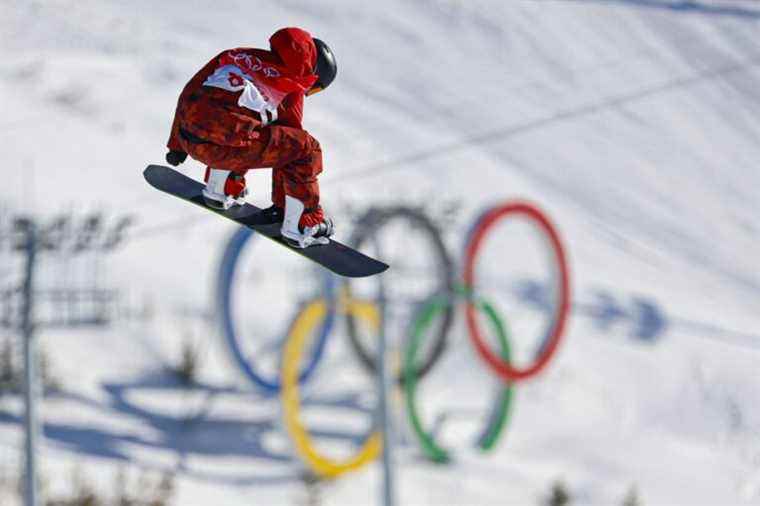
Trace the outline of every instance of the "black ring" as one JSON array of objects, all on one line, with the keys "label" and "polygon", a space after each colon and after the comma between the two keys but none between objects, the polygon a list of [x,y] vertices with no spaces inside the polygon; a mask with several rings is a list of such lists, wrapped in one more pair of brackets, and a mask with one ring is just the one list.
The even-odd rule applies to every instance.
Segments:
[{"label": "black ring", "polygon": [[[455,275],[453,263],[445,246],[439,229],[431,219],[420,209],[403,206],[394,206],[385,208],[371,208],[358,220],[349,244],[358,249],[362,243],[376,235],[380,228],[395,220],[405,220],[431,239],[435,257],[437,261],[438,274],[441,284],[434,293],[427,294],[422,300],[426,301],[440,293],[450,294],[455,290]],[[418,367],[416,374],[417,379],[421,378],[430,371],[441,356],[446,347],[448,333],[454,320],[455,306],[451,304],[443,313],[442,321],[431,350]],[[347,332],[351,346],[365,368],[373,374],[377,371],[375,351],[367,349],[359,337],[356,320],[351,314],[346,314]],[[346,280],[345,289],[347,298],[351,299],[350,282]],[[403,383],[404,372],[401,370],[397,372],[397,382]],[[411,332],[411,321],[407,328],[407,332]],[[385,298],[385,294],[380,291],[381,298]],[[410,340],[408,334],[405,341]]]}]

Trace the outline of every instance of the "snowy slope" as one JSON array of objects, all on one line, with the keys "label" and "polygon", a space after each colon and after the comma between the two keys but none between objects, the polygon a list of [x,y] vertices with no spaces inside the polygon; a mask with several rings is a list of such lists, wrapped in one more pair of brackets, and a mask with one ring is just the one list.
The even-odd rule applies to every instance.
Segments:
[{"label": "snowy slope", "polygon": [[[309,99],[306,126],[321,142],[325,150],[324,203],[346,224],[346,208],[385,202],[457,201],[463,208],[448,238],[451,251],[459,251],[461,233],[482,206],[519,195],[539,202],[558,224],[570,253],[576,306],[566,342],[544,376],[520,388],[508,439],[487,459],[470,452],[448,469],[422,463],[410,447],[399,453],[400,504],[533,504],[558,476],[567,482],[581,504],[612,504],[634,483],[646,504],[742,504],[760,501],[760,409],[753,403],[758,391],[760,273],[755,269],[760,246],[760,85],[760,5],[753,1],[589,0],[429,0],[372,4],[339,2],[108,2],[58,0],[46,2],[0,2],[0,90],[2,109],[4,205],[33,207],[45,216],[65,208],[129,210],[140,219],[129,244],[112,259],[110,275],[115,284],[157,300],[159,315],[149,328],[114,328],[107,332],[46,333],[47,343],[67,342],[54,361],[69,395],[51,399],[46,408],[51,469],[85,457],[104,472],[127,460],[152,469],[178,470],[178,504],[290,504],[298,500],[297,467],[279,430],[277,401],[239,390],[213,333],[197,338],[208,352],[202,375],[208,388],[186,402],[157,372],[163,360],[177,356],[185,326],[204,328],[205,323],[183,323],[175,318],[175,307],[207,308],[222,242],[234,228],[149,190],[140,173],[145,164],[161,160],[178,90],[198,66],[223,47],[263,44],[278,26],[300,25],[328,41],[338,56],[341,75],[328,92]],[[477,403],[484,380],[459,327],[456,344],[427,386],[433,403],[437,392]],[[638,300],[657,307],[667,318],[657,341],[646,346],[631,338],[627,318],[608,325],[593,308],[610,299],[629,309]],[[373,468],[331,485],[322,492],[326,504],[374,504],[379,470]],[[333,358],[357,384],[329,390],[329,375],[319,381],[328,396],[370,387],[338,337]],[[496,277],[506,250],[512,263],[529,262],[534,249],[491,245],[484,277]],[[19,435],[16,409],[0,421],[0,443],[13,463]],[[198,428],[183,431],[175,415],[203,403],[204,394],[213,400]],[[268,201],[268,173],[251,177],[255,202]],[[290,282],[285,275],[254,287],[272,292]],[[467,370],[457,386],[446,389],[447,376]],[[183,169],[199,177],[201,167],[193,161]],[[261,245],[262,258],[277,258]],[[284,322],[289,310],[276,306]]]}]

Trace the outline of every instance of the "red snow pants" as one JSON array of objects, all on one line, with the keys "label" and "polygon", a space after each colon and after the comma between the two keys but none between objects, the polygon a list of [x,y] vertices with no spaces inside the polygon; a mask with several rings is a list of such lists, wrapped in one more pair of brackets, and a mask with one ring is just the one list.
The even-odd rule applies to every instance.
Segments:
[{"label": "red snow pants", "polygon": [[267,168],[272,167],[272,202],[279,207],[284,207],[286,194],[296,198],[304,203],[304,207],[314,209],[319,207],[319,188],[317,177],[322,171],[322,154],[320,144],[309,133],[302,129],[276,125],[258,127],[255,135],[250,136],[250,142],[240,146],[221,145],[206,141],[198,142],[190,139],[180,131],[179,140],[182,147],[192,158],[213,168],[232,171],[244,175],[248,169]]}]

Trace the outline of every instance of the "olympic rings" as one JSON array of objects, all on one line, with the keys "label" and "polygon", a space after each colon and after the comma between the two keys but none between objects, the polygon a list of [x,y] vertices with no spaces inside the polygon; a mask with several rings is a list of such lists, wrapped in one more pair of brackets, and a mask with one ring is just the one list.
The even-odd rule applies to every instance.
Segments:
[{"label": "olympic rings", "polygon": [[[299,367],[304,349],[308,343],[308,337],[313,328],[322,320],[328,317],[330,313],[327,303],[323,300],[318,300],[307,305],[294,322],[283,352],[281,375],[281,397],[285,425],[299,455],[315,474],[323,477],[332,478],[361,467],[375,459],[382,450],[382,434],[377,431],[372,432],[355,455],[342,462],[333,460],[320,454],[314,446],[306,428],[300,421],[300,402],[299,385],[297,380]],[[343,309],[368,322],[376,330],[380,328],[380,314],[374,303],[355,301],[349,301]]]},{"label": "olympic rings", "polygon": [[[234,321],[233,312],[232,296],[233,276],[244,247],[255,233],[247,227],[239,227],[231,237],[225,249],[217,276],[216,295],[217,313],[220,317],[223,335],[231,358],[245,377],[255,385],[270,393],[277,393],[280,389],[280,383],[278,379],[268,379],[256,370],[251,358],[247,358],[242,348],[242,342]],[[301,373],[298,382],[305,382],[315,370],[322,356],[327,339],[335,322],[335,312],[331,307],[322,325],[321,331],[313,350],[313,354]],[[332,301],[335,283],[332,276],[326,275],[323,287],[325,299]]]},{"label": "olympic rings", "polygon": [[[454,291],[455,280],[453,262],[446,248],[438,228],[428,215],[418,209],[400,206],[394,206],[387,208],[370,208],[359,220],[354,233],[349,243],[358,248],[366,241],[374,239],[378,231],[389,223],[397,221],[405,221],[415,232],[428,238],[440,281],[440,285],[436,287],[433,293],[450,293]],[[434,343],[428,354],[419,366],[416,374],[420,378],[429,372],[441,356],[446,347],[447,335],[453,322],[454,307],[446,306]],[[377,371],[374,351],[368,349],[359,337],[353,316],[350,312],[347,316],[347,330],[350,344],[367,370],[373,373]],[[379,279],[378,298],[386,299],[384,286]],[[345,283],[346,296],[351,299],[351,284]],[[399,381],[403,381],[403,375],[400,371]]]},{"label": "olympic rings", "polygon": [[530,203],[517,201],[495,207],[483,215],[481,220],[473,229],[471,238],[466,247],[463,278],[465,285],[474,290],[474,279],[475,263],[483,241],[488,231],[501,219],[514,216],[520,216],[534,222],[547,238],[553,257],[552,265],[557,267],[557,272],[553,272],[554,281],[558,282],[556,298],[556,312],[546,328],[542,344],[532,364],[523,368],[517,368],[493,353],[483,338],[477,322],[476,308],[472,301],[468,301],[466,307],[466,319],[471,339],[481,357],[503,380],[512,381],[527,379],[535,375],[545,367],[557,349],[565,328],[570,305],[570,284],[566,256],[558,234],[548,218],[536,207]]},{"label": "olympic rings", "polygon": [[[417,379],[414,368],[415,357],[423,340],[425,330],[430,324],[436,315],[453,304],[449,297],[443,297],[439,296],[431,300],[422,310],[414,321],[412,328],[412,338],[406,349],[404,357],[404,384],[405,388],[407,412],[412,426],[426,455],[434,462],[445,463],[451,460],[449,452],[438,444],[431,433],[425,430],[420,419],[416,402],[416,389]],[[493,448],[498,440],[508,420],[513,396],[513,386],[509,384],[500,389],[496,398],[486,426],[481,434],[477,439],[477,444],[482,450],[487,451]],[[499,342],[503,359],[508,362],[510,358],[510,353],[506,329],[493,306],[486,301],[476,301],[476,306],[485,313],[492,325]]]}]

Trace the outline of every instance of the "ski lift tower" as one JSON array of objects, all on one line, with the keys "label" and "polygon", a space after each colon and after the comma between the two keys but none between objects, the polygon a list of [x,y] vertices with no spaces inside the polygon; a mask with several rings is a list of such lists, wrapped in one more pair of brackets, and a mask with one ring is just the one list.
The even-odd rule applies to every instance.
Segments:
[{"label": "ski lift tower", "polygon": [[[23,342],[25,435],[24,506],[40,506],[44,503],[38,490],[37,462],[39,455],[39,442],[42,435],[38,409],[42,389],[38,367],[38,331],[41,326],[70,327],[86,325],[105,325],[109,318],[104,318],[103,305],[115,300],[114,294],[104,290],[73,288],[46,292],[35,288],[35,276],[40,257],[51,255],[74,255],[87,251],[111,252],[122,243],[125,231],[133,221],[129,216],[117,221],[109,230],[102,215],[96,213],[76,222],[71,216],[61,216],[46,224],[29,216],[17,216],[6,225],[7,229],[0,237],[8,237],[7,248],[23,257],[21,285],[4,291],[6,308],[18,307],[18,318],[4,318],[0,325],[18,329]],[[52,307],[50,321],[44,322],[37,319],[36,310],[41,303]],[[55,316],[57,304],[62,298],[64,302]],[[72,313],[70,309],[72,300],[78,309]],[[81,307],[90,307],[83,311]]]}]

